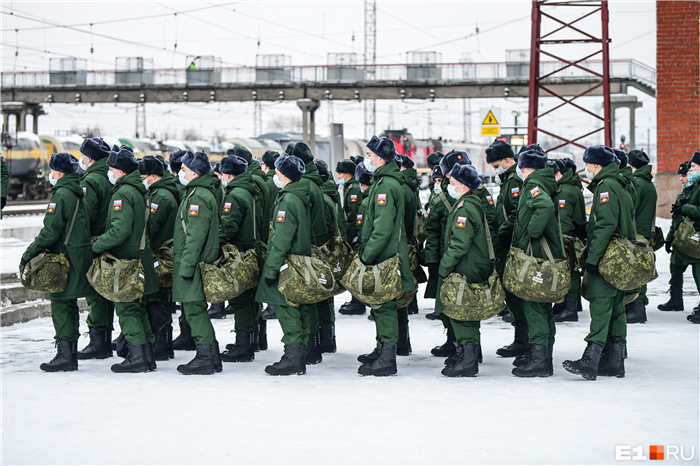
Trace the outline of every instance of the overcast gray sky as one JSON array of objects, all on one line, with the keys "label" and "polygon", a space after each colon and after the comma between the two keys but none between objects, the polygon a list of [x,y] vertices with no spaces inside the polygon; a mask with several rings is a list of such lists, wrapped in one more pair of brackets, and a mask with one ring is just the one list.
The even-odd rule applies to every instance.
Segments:
[{"label": "overcast gray sky", "polygon": [[[364,2],[281,2],[259,1],[235,2],[40,2],[2,1],[2,71],[47,70],[51,58],[70,56],[86,59],[88,70],[114,70],[116,57],[140,56],[154,59],[155,68],[181,68],[187,65],[187,55],[212,55],[220,58],[224,67],[254,66],[256,54],[286,54],[294,65],[326,65],[329,53],[357,52],[360,63],[364,52]],[[474,62],[504,62],[506,50],[529,48],[531,1],[506,2],[377,2],[377,63],[406,63],[407,51],[439,51],[444,62],[457,62],[467,54]],[[147,132],[176,135],[192,127],[206,137],[222,132],[228,137],[253,135],[252,103],[216,103],[204,104],[147,105]],[[379,101],[377,108],[377,131],[387,127],[393,114],[393,127],[407,127],[417,137],[440,136],[461,140],[463,133],[462,101],[439,100],[433,103],[418,101]],[[655,68],[655,2],[610,1],[611,59],[634,59]],[[134,105],[98,105],[94,106],[46,105],[48,115],[40,118],[41,134],[98,124],[107,135],[126,136],[134,133]],[[347,138],[363,136],[363,115],[361,103],[333,102],[334,121],[345,124]],[[472,134],[477,134],[480,107],[498,106],[509,119],[511,110],[527,111],[526,99],[472,99]],[[637,111],[638,141],[645,142],[648,133],[655,133],[655,100],[633,90],[645,106]],[[294,102],[263,104],[263,130],[267,130],[276,118],[301,115]],[[317,114],[318,134],[328,134],[328,105],[324,102]],[[620,114],[617,133],[626,133],[627,117]],[[555,10],[560,17],[574,19],[576,15]],[[572,127],[587,120],[567,122]],[[432,127],[427,126],[428,108]]]}]

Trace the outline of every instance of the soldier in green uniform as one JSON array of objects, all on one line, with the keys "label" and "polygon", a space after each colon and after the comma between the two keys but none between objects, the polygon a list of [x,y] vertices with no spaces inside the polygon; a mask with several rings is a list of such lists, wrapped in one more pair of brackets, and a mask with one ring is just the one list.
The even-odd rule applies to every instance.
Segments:
[{"label": "soldier in green uniform", "polygon": [[9,171],[7,163],[4,158],[1,152],[0,154],[0,219],[2,219],[2,211],[6,205],[9,189]]},{"label": "soldier in green uniform", "polygon": [[[455,164],[450,173],[448,191],[455,204],[448,217],[446,225],[446,249],[439,266],[438,292],[436,302],[436,310],[442,314],[443,307],[439,292],[444,280],[452,273],[458,273],[466,277],[468,283],[481,283],[489,279],[492,267],[488,252],[487,237],[491,233],[485,228],[484,221],[485,215],[481,205],[481,201],[476,192],[481,183],[477,170],[473,166]],[[478,350],[480,343],[480,322],[459,321],[448,317],[450,323],[449,327],[455,336],[456,358],[442,370],[442,374],[449,377],[475,377],[478,373]]]},{"label": "soldier in green uniform", "polygon": [[[109,168],[108,179],[114,186],[111,191],[106,230],[92,245],[92,250],[95,255],[109,253],[119,259],[131,260],[140,259],[144,269],[144,296],[157,292],[158,288],[155,277],[149,239],[146,233],[144,248],[141,247],[142,239],[147,231],[146,217],[148,213],[145,196],[146,191],[139,174],[137,161],[132,152],[121,148],[118,152],[111,151],[106,163]],[[112,372],[145,372],[155,370],[156,366],[152,345],[155,341],[155,336],[152,331],[143,298],[132,302],[119,302],[114,305],[121,329],[127,342],[128,352],[124,361],[111,367]]]},{"label": "soldier in green uniform", "polygon": [[[147,199],[150,212],[148,220],[147,234],[151,245],[151,250],[155,251],[163,246],[172,247],[174,229],[177,219],[177,211],[179,203],[179,190],[177,186],[179,182],[172,176],[165,178],[166,171],[162,162],[155,157],[146,155],[139,163],[139,171],[144,186],[147,190]],[[155,361],[165,361],[174,358],[172,343],[172,318],[156,335],[156,344],[154,350]],[[172,288],[159,287],[159,291],[149,296],[147,306],[152,305],[153,301],[158,301],[169,310],[172,309]],[[154,268],[162,266],[154,260]]]},{"label": "soldier in green uniform", "polygon": [[[500,181],[501,187],[497,200],[496,219],[498,230],[494,240],[495,253],[501,273],[504,267],[513,236],[513,231],[519,202],[522,192],[523,181],[517,173],[517,167],[512,147],[508,143],[497,140],[486,149],[486,160],[495,170]],[[495,351],[500,357],[514,357],[526,354],[530,350],[528,329],[521,301],[514,295],[506,291],[506,302],[514,331],[514,342]]]},{"label": "soldier in green uniform", "polygon": [[600,145],[587,148],[583,159],[586,164],[586,173],[591,182],[587,188],[593,193],[590,219],[587,225],[587,243],[586,270],[588,277],[588,286],[584,297],[589,301],[591,318],[590,331],[585,339],[587,346],[581,359],[575,361],[567,360],[563,362],[563,366],[567,371],[580,375],[589,380],[595,380],[598,375],[624,377],[624,361],[623,356],[627,331],[624,303],[624,291],[617,290],[599,274],[598,265],[613,234],[619,234],[631,240],[635,238],[634,225],[634,207],[631,196],[626,190],[626,180],[618,172],[614,154],[610,148]]},{"label": "soldier in green uniform", "polygon": [[[79,160],[79,165],[85,171],[80,177],[80,182],[90,221],[90,237],[98,237],[105,232],[112,186],[108,178],[108,168],[105,162],[110,153],[109,145],[99,138],[87,139],[83,141],[80,150],[83,155]],[[114,312],[114,303],[95,293],[85,298],[90,310],[87,319],[90,341],[84,349],[78,352],[77,359],[104,359],[112,356],[111,336],[113,328]]]},{"label": "soldier in green uniform", "polygon": [[[169,170],[172,176],[177,179],[178,175],[182,165],[182,159],[187,153],[192,151],[184,150],[179,150],[170,154],[168,162]],[[180,195],[180,199],[184,195],[185,187],[177,180],[179,182],[177,184]]]},{"label": "soldier in green uniform", "polygon": [[49,161],[49,180],[52,186],[50,199],[41,230],[22,256],[20,264],[20,269],[38,255],[47,250],[53,254],[64,253],[70,265],[67,287],[63,292],[47,293],[46,297],[50,300],[57,352],[55,357],[49,362],[41,364],[40,369],[47,372],[78,370],[77,343],[79,336],[79,312],[77,298],[92,296],[95,292],[88,282],[86,275],[91,264],[90,243],[90,231],[88,209],[79,183],[78,160],[69,153],[58,153],[52,155]]},{"label": "soldier in green uniform", "polygon": [[[673,214],[671,227],[665,239],[665,251],[671,255],[670,260],[670,271],[671,277],[669,282],[670,290],[670,298],[668,302],[658,305],[658,309],[662,311],[684,311],[683,294],[683,276],[688,266],[684,261],[682,256],[675,251],[673,251],[672,244],[676,230],[684,218],[681,214]],[[689,162],[684,162],[679,165],[677,172],[679,176],[679,181],[682,188],[682,192],[678,194],[674,205],[683,205],[690,196],[692,192],[694,184],[688,180]]]},{"label": "soldier in green uniform", "polygon": [[[545,258],[545,253],[542,247],[544,241],[549,248],[554,258],[565,258],[557,218],[557,213],[553,200],[558,192],[553,170],[546,166],[547,156],[535,150],[527,150],[519,155],[517,168],[521,171],[523,180],[522,193],[518,206],[513,238],[513,246],[524,251],[531,247],[531,252],[534,257]],[[530,337],[529,342],[531,346],[529,353],[518,358],[512,363],[516,366],[512,371],[513,375],[521,377],[545,377],[553,375],[552,354],[556,331],[551,304],[520,300],[527,323]]]},{"label": "soldier in green uniform", "polygon": [[[287,255],[292,254],[310,257],[312,235],[308,189],[300,183],[305,170],[304,163],[297,157],[284,153],[275,161],[276,173],[274,177],[275,183],[280,190],[274,209],[275,217],[268,243],[267,256],[261,275],[261,280],[256,292],[256,301],[275,305],[277,316],[283,332],[284,353],[280,361],[266,367],[265,372],[271,375],[306,374],[306,344],[310,338],[310,323],[307,306],[292,307],[287,304],[286,299],[278,290],[278,275]],[[309,163],[308,167],[316,167],[314,163]]]},{"label": "soldier in green uniform", "polygon": [[275,172],[274,163],[280,154],[277,151],[267,150],[262,157],[263,166],[261,167],[266,176],[265,180],[269,193],[269,203],[273,205],[280,190],[276,186],[273,179]]},{"label": "soldier in green uniform", "polygon": [[[580,177],[571,169],[567,168],[564,160],[551,160],[547,163],[554,171],[558,187],[555,199],[559,220],[563,234],[568,234],[575,224],[583,224],[586,220],[585,203],[580,184]],[[580,289],[581,275],[575,268],[572,272],[570,289],[563,303],[554,304],[553,310],[555,322],[578,321],[578,314],[580,299]]]},{"label": "soldier in green uniform", "polygon": [[[422,265],[435,264],[439,264],[441,256],[440,251],[440,245],[442,245],[444,251],[443,218],[438,215],[439,212],[435,212],[431,218],[431,211],[435,211],[436,202],[443,204],[443,202],[439,195],[442,193],[442,197],[446,200],[447,193],[443,191],[442,184],[444,176],[438,162],[432,169],[431,176],[431,191],[428,203],[426,205],[426,237],[425,246],[423,250]],[[428,280],[424,294],[424,298],[435,299],[437,291],[437,280],[436,269],[433,265],[432,275],[429,268]],[[441,313],[434,312],[426,314],[426,318],[430,320],[440,320]]]},{"label": "soldier in green uniform", "polygon": [[[367,145],[368,149],[367,156],[362,162],[372,175],[372,183],[368,197],[368,205],[365,214],[358,253],[359,258],[364,264],[375,265],[389,259],[398,253],[400,260],[400,268],[403,292],[415,291],[416,287],[410,268],[406,230],[403,224],[405,205],[402,187],[404,179],[396,162],[397,155],[394,143],[391,139],[384,137],[380,139],[374,135]],[[384,376],[397,374],[396,353],[399,336],[399,320],[395,300],[391,300],[372,310],[376,327],[377,347],[370,353],[357,358],[363,364],[357,371],[362,375]]]},{"label": "soldier in green uniform", "polygon": [[[427,163],[428,167],[431,171],[431,180],[429,184],[430,192],[428,202],[425,207],[426,211],[428,209],[434,196],[440,193],[435,187],[440,185],[440,183],[437,183],[434,176],[436,167],[439,167],[439,163],[444,155],[441,151],[437,151],[429,154],[427,158]],[[441,175],[440,181],[444,178],[444,174]]]},{"label": "soldier in green uniform", "polygon": [[[419,192],[419,181],[417,172],[414,161],[404,153],[401,157],[400,169],[406,180],[403,190],[410,189],[405,195],[406,199],[405,226],[408,237],[409,245],[414,244],[417,259],[423,258],[424,239],[418,236],[418,222],[422,222],[424,227],[425,218]],[[408,316],[405,320],[405,327],[402,323],[402,313],[400,313],[400,337],[397,349],[397,355],[407,355],[411,354],[410,338],[408,330]],[[416,280],[418,284],[427,282],[427,278],[420,264],[413,272]],[[415,295],[407,307],[407,314],[411,316],[419,313],[417,298]]]},{"label": "soldier in green uniform", "polygon": [[356,167],[355,178],[359,184],[362,194],[362,200],[358,208],[356,224],[358,229],[357,232],[357,244],[361,244],[361,235],[368,204],[368,199],[372,176],[370,172],[365,167],[363,163],[359,163]]}]

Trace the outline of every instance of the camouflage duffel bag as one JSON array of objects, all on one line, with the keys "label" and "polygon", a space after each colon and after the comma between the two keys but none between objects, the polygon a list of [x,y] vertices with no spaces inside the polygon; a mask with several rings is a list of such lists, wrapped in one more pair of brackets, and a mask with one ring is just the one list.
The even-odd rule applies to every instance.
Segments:
[{"label": "camouflage duffel bag", "polygon": [[345,291],[340,281],[346,272],[351,262],[354,253],[351,247],[343,240],[341,236],[337,236],[330,239],[327,243],[320,247],[312,246],[312,256],[325,262],[331,269],[335,282],[335,287],[333,292],[334,296]]},{"label": "camouflage duffel bag", "polygon": [[665,240],[664,236],[663,231],[660,227],[656,226],[654,230],[653,237],[652,235],[651,245],[654,251],[657,251],[662,248],[665,244]]},{"label": "camouflage duffel bag", "polygon": [[583,254],[585,246],[582,240],[576,237],[564,235],[562,235],[566,256],[568,257],[570,263],[570,267],[572,274],[577,267],[581,268],[581,264],[584,264],[582,268],[585,268],[585,261],[582,262]]},{"label": "camouflage duffel bag", "polygon": [[87,274],[88,281],[98,293],[106,299],[113,302],[132,302],[143,297],[145,285],[145,278],[144,269],[140,259],[124,260],[118,259],[109,253],[104,253],[95,258]]},{"label": "camouflage duffel bag", "polygon": [[490,319],[504,309],[505,292],[497,272],[494,270],[488,280],[482,283],[474,284],[468,283],[464,275],[457,273],[451,273],[443,282],[440,292],[440,300],[443,306],[443,313],[453,319],[460,321],[478,321]]},{"label": "camouflage duffel bag", "polygon": [[153,263],[156,279],[160,288],[172,288],[173,278],[173,257],[172,240],[169,240],[153,252]]},{"label": "camouflage duffel bag", "polygon": [[530,253],[530,244],[526,252],[514,247],[509,250],[503,274],[503,285],[507,291],[524,300],[541,303],[561,303],[570,289],[571,275],[569,259],[554,259],[545,238],[540,238],[541,247],[547,258],[543,259],[534,257]]},{"label": "camouflage duffel bag", "polygon": [[328,264],[317,258],[313,257],[289,254],[280,269],[278,280],[278,290],[285,298],[290,306],[297,307],[303,304],[313,304],[332,297],[336,286],[332,271]]},{"label": "camouflage duffel bag", "polygon": [[221,249],[221,256],[213,264],[199,263],[202,277],[203,289],[206,301],[212,303],[217,303],[233,299],[249,289],[257,286],[259,279],[259,271],[255,249],[250,249],[244,253],[240,253],[236,246],[226,243]]},{"label": "camouflage duffel bag", "polygon": [[700,231],[695,228],[694,222],[687,217],[686,216],[675,231],[672,244],[673,250],[685,256],[697,259],[700,259]]},{"label": "camouflage duffel bag", "polygon": [[22,285],[27,288],[36,291],[50,293],[59,293],[65,291],[67,286],[70,272],[70,264],[64,254],[54,254],[45,252],[36,256],[25,265],[20,267],[20,280]]},{"label": "camouflage duffel bag", "polygon": [[640,236],[637,240],[631,241],[618,234],[613,234],[603,255],[598,264],[598,269],[602,277],[611,285],[618,290],[631,291],[650,282],[658,277],[655,265],[655,259],[653,250],[649,243]]},{"label": "camouflage duffel bag", "polygon": [[358,256],[355,256],[346,273],[341,280],[342,285],[356,298],[367,305],[380,305],[399,298],[404,294],[400,272],[400,259],[398,253],[387,260],[376,265],[366,265],[361,262]]}]

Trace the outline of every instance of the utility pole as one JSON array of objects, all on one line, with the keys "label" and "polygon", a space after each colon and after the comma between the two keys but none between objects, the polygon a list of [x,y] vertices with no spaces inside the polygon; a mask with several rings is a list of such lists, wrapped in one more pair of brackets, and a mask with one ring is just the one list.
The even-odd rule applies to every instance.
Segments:
[{"label": "utility pole", "polygon": [[146,137],[146,120],[145,103],[140,103],[136,105],[135,114],[135,137],[138,138],[142,137]]},{"label": "utility pole", "polygon": [[[369,81],[376,81],[376,70],[374,66],[376,63],[376,0],[365,0],[365,74],[365,79]],[[364,104],[365,118],[365,138],[369,140],[372,136],[376,134],[376,100],[365,100]]]},{"label": "utility pole", "polygon": [[262,126],[262,110],[261,103],[256,100],[254,103],[254,133],[255,137],[261,136],[263,131]]}]

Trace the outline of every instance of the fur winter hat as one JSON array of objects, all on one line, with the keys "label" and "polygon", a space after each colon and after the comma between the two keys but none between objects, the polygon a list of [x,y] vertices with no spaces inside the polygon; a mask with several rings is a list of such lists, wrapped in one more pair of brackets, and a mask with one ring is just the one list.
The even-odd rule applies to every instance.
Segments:
[{"label": "fur winter hat", "polygon": [[689,162],[684,162],[680,164],[677,173],[680,175],[687,175],[687,174],[689,170]]},{"label": "fur winter hat", "polygon": [[439,163],[440,168],[444,174],[450,174],[451,177],[451,171],[455,164],[462,165],[471,165],[471,162],[467,153],[462,151],[458,151],[452,150],[443,156]]},{"label": "fur winter hat", "polygon": [[625,168],[628,164],[629,159],[627,154],[622,150],[617,148],[611,148],[617,159],[618,169],[621,169]]},{"label": "fur winter hat", "polygon": [[49,168],[56,171],[63,173],[68,174],[76,173],[79,167],[79,163],[77,158],[71,154],[67,153],[55,153],[51,155],[49,162]]},{"label": "fur winter hat", "polygon": [[642,150],[632,150],[629,154],[629,163],[632,167],[636,168],[640,168],[650,163],[650,159],[648,155]]},{"label": "fur winter hat", "polygon": [[356,170],[356,164],[352,160],[348,159],[343,159],[337,163],[336,170],[337,173],[345,173],[349,174],[354,175]]},{"label": "fur winter hat", "polygon": [[545,154],[545,152],[542,147],[538,144],[530,144],[532,145],[528,145],[523,152],[529,150],[533,150],[542,154]]},{"label": "fur winter hat", "polygon": [[159,160],[154,156],[148,155],[143,157],[138,163],[138,169],[141,175],[152,175],[163,176],[164,172],[164,167],[160,160]]},{"label": "fur winter hat", "polygon": [[324,182],[328,181],[329,177],[329,172],[328,167],[325,161],[321,160],[314,160],[314,162],[318,168],[319,174]]},{"label": "fur winter hat", "polygon": [[583,159],[584,163],[589,163],[604,166],[614,163],[617,158],[611,148],[607,147],[603,145],[596,145],[588,147],[584,152],[584,156]]},{"label": "fur winter hat", "polygon": [[356,155],[358,156],[351,156],[350,159],[355,165],[360,165],[364,161],[364,157],[360,155]]},{"label": "fur winter hat", "polygon": [[269,168],[274,168],[274,164],[275,160],[279,157],[280,154],[278,152],[270,150],[268,150],[263,154],[262,158],[262,162]]},{"label": "fur winter hat", "polygon": [[546,155],[535,150],[530,149],[523,152],[519,155],[518,167],[522,169],[526,168],[539,169],[544,169],[547,165],[547,157]]},{"label": "fur winter hat", "polygon": [[191,151],[182,150],[178,150],[170,154],[169,159],[169,164],[170,168],[174,173],[178,173],[180,171],[182,164],[182,159],[188,152],[191,153]]},{"label": "fur winter hat", "polygon": [[487,163],[491,163],[499,161],[508,158],[514,158],[514,154],[511,145],[504,141],[496,140],[485,150],[486,154],[486,159]]},{"label": "fur winter hat", "polygon": [[234,155],[243,158],[249,166],[252,162],[253,158],[251,152],[246,148],[242,146],[235,146],[235,147],[226,151],[226,155],[229,156]]},{"label": "fur winter hat", "polygon": [[203,176],[211,172],[212,168],[207,154],[201,151],[194,153],[188,151],[186,155],[182,159],[182,164],[194,172],[199,176]]},{"label": "fur winter hat", "polygon": [[284,153],[288,154],[288,155],[293,153],[295,145],[295,144],[290,142],[286,147]]},{"label": "fur winter hat", "polygon": [[553,159],[547,161],[547,166],[553,169],[553,170],[555,174],[561,172],[561,169],[559,163],[557,162],[558,161]]},{"label": "fur winter hat", "polygon": [[444,174],[439,164],[432,169],[431,177],[432,181],[434,181],[439,178],[440,179],[444,178]]},{"label": "fur winter hat", "polygon": [[444,155],[442,152],[438,151],[429,154],[427,158],[427,163],[428,167],[432,170],[437,166]]},{"label": "fur winter hat", "polygon": [[302,142],[294,144],[294,149],[291,155],[298,157],[305,165],[313,161],[314,157],[308,145]]},{"label": "fur winter hat", "polygon": [[401,167],[408,169],[413,168],[415,165],[414,161],[408,156],[404,154],[400,155],[401,161]]},{"label": "fur winter hat", "polygon": [[121,149],[117,152],[111,151],[106,163],[110,167],[118,169],[128,174],[138,169],[138,163],[133,153],[126,149]]},{"label": "fur winter hat", "polygon": [[275,161],[275,168],[281,172],[286,177],[295,182],[299,181],[305,173],[305,165],[299,157],[298,157],[284,153]]},{"label": "fur winter hat", "polygon": [[155,155],[155,158],[159,161],[160,161],[164,168],[164,169],[167,168],[167,163],[162,155]]},{"label": "fur winter hat", "polygon": [[382,159],[387,162],[395,161],[398,155],[396,151],[395,145],[393,141],[387,137],[378,138],[377,136],[372,136],[372,139],[367,143],[366,147]]},{"label": "fur winter hat", "polygon": [[242,157],[234,155],[223,157],[220,163],[220,169],[222,174],[234,175],[235,176],[239,175],[247,171],[248,166],[248,162]]},{"label": "fur winter hat", "polygon": [[80,152],[84,155],[94,160],[99,160],[103,158],[108,158],[110,151],[109,145],[100,138],[86,138],[81,145]]},{"label": "fur winter hat", "polygon": [[566,157],[568,158],[560,159],[563,161],[565,169],[571,170],[575,175],[578,169],[573,159]]},{"label": "fur winter hat", "polygon": [[450,177],[463,184],[467,186],[472,190],[476,190],[481,185],[481,181],[478,174],[477,169],[470,165],[463,165],[455,164],[450,172]]},{"label": "fur winter hat", "polygon": [[362,164],[358,164],[355,173],[355,179],[361,184],[366,185],[370,185],[371,183],[372,174],[365,168],[364,164],[360,163]]},{"label": "fur winter hat", "polygon": [[696,151],[691,158],[689,162],[689,164],[690,166],[690,163],[694,163],[698,165],[700,165],[700,151]]}]

